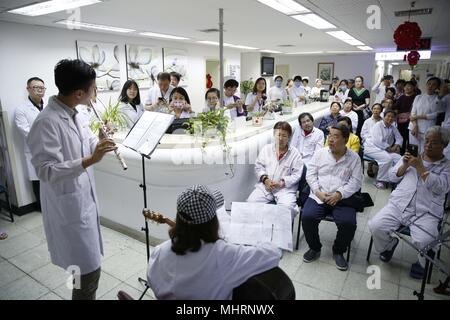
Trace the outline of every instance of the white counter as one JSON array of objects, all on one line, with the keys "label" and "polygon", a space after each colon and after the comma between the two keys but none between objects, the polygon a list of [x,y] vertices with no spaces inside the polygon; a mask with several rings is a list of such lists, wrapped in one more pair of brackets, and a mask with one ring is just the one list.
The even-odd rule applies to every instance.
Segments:
[{"label": "white counter", "polygon": [[[232,201],[244,201],[252,191],[256,182],[256,177],[254,171],[254,162],[261,147],[270,142],[273,135],[272,128],[277,121],[288,121],[291,125],[298,124],[297,119],[300,112],[310,112],[314,116],[316,124],[329,110],[330,103],[313,103],[294,109],[293,113],[289,115],[277,116],[276,120],[264,120],[262,127],[253,127],[249,120],[245,126],[227,134],[227,143],[231,150],[224,154],[222,145],[215,139],[211,140],[205,148],[201,149],[201,141],[189,135],[167,134],[163,137],[160,144],[152,155],[150,160],[146,159],[145,163],[148,207],[174,220],[176,213],[176,198],[188,186],[195,184],[204,184],[213,189],[220,189],[224,195],[227,209]],[[138,186],[142,183],[142,173],[141,156],[135,152],[120,145],[120,150],[128,166],[128,170],[122,170],[117,160],[113,154],[108,154],[95,168],[97,192],[100,203],[101,216],[109,221],[132,230],[139,231],[144,224],[144,219],[141,213],[144,205],[142,189]],[[149,224],[149,232],[152,239],[164,240],[168,238],[168,226]],[[116,138],[118,142],[122,141],[124,134],[118,134]]]}]

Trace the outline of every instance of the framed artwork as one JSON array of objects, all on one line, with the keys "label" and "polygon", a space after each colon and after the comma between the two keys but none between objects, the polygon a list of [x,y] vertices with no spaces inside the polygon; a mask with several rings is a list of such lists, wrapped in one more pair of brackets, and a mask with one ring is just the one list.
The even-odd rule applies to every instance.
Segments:
[{"label": "framed artwork", "polygon": [[179,86],[183,87],[187,87],[189,79],[187,71],[188,62],[187,59],[188,52],[186,50],[182,49],[163,48],[163,59],[164,71],[169,72],[176,72],[180,74],[181,78]]},{"label": "framed artwork", "polygon": [[325,62],[323,63],[318,63],[317,72],[317,78],[322,79],[322,83],[325,84],[331,84],[332,80],[334,76],[334,62]]},{"label": "framed artwork", "polygon": [[109,91],[117,91],[121,89],[120,82],[119,45],[115,44],[107,43],[84,41],[76,41],[77,57],[91,66],[95,69],[97,78],[96,81],[98,92]]},{"label": "framed artwork", "polygon": [[135,80],[138,84],[139,88],[151,88],[155,84],[158,73],[163,70],[163,62],[162,49],[161,47],[127,44],[125,47],[125,53],[127,68],[127,80]]}]

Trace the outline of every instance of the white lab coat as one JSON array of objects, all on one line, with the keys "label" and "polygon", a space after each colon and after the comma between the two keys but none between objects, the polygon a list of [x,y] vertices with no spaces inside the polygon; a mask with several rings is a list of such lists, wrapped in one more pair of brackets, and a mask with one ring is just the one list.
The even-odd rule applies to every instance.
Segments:
[{"label": "white lab coat", "polygon": [[31,151],[33,164],[40,180],[42,213],[45,233],[52,263],[65,269],[72,265],[80,266],[81,275],[94,271],[100,267],[103,250],[98,211],[98,202],[95,190],[94,171],[92,166],[86,169],[82,168],[82,158],[92,154],[98,141],[81,118],[75,117],[75,122],[63,104],[54,95],[49,101],[47,106],[36,119],[31,129],[27,141]]},{"label": "white lab coat", "polygon": [[291,140],[290,145],[296,148],[299,152],[301,156],[303,162],[306,167],[316,151],[322,149],[324,146],[324,133],[319,129],[314,127],[312,131],[309,135],[305,136],[304,130],[297,124],[293,126],[294,131]]},{"label": "white lab coat", "polygon": [[445,195],[450,191],[450,161],[444,158],[440,160],[432,163],[424,161],[424,166],[429,173],[424,182],[417,173],[416,169],[412,167],[408,168],[402,177],[397,177],[398,168],[403,164],[403,158],[390,170],[389,175],[391,181],[397,183],[397,187],[391,194],[387,205],[383,208],[369,221],[368,225],[373,236],[375,249],[379,252],[391,249],[393,244],[390,234],[401,225],[409,225],[411,233],[412,240],[418,247],[422,248],[434,240],[438,233],[437,226],[443,214],[444,208]]},{"label": "white lab coat", "polygon": [[123,102],[121,102],[119,107],[121,112],[125,115],[128,130],[129,129],[131,129],[137,120],[141,117],[144,112],[144,108],[142,104],[136,105],[136,111],[131,104]]},{"label": "white lab coat", "polygon": [[294,103],[294,107],[300,106],[300,105],[304,104],[304,100],[302,101],[299,100],[299,97],[305,97],[306,95],[306,93],[303,87],[298,87],[298,89],[295,85],[288,89],[289,96],[290,98]]},{"label": "white lab coat", "polygon": [[[249,202],[260,202],[269,203],[274,200],[277,205],[281,205],[291,209],[292,220],[298,212],[298,208],[296,204],[296,193],[298,188],[298,184],[303,171],[303,163],[300,155],[296,148],[290,145],[288,150],[281,160],[278,160],[275,148],[275,144],[271,143],[262,148],[255,163],[255,171],[258,181],[255,186],[255,190],[250,195],[247,200]],[[268,175],[269,179],[276,181],[285,180],[285,187],[271,192],[267,191],[263,183],[258,180],[263,175]]]},{"label": "white lab coat", "polygon": [[320,91],[325,89],[322,87],[319,88],[315,86],[315,87],[312,88],[310,92],[310,95],[316,97],[320,97]]},{"label": "white lab coat", "polygon": [[146,105],[152,105],[158,102],[158,98],[162,97],[169,103],[171,93],[174,88],[174,87],[170,85],[168,89],[164,95],[163,95],[159,86],[155,86],[153,87],[149,90],[147,98],[145,102]]},{"label": "white lab coat", "polygon": [[[380,82],[376,83],[372,89],[372,91],[376,93],[375,103],[380,103],[384,100],[386,92],[386,88],[385,85]],[[388,87],[396,89],[395,88],[394,86],[390,86]]]},{"label": "white lab coat", "polygon": [[340,110],[339,114],[342,116],[345,116],[350,118],[352,122],[352,127],[353,133],[356,133],[358,125],[358,116],[356,112],[352,110],[348,113],[347,114],[344,110]]},{"label": "white lab coat", "polygon": [[371,135],[371,130],[376,123],[380,121],[382,121],[382,119],[376,122],[372,116],[368,119],[364,121],[362,128],[361,133],[362,142],[365,143],[365,141],[367,141]]},{"label": "white lab coat", "polygon": [[283,101],[287,100],[287,93],[285,89],[281,87],[282,88],[279,88],[275,86],[274,86],[270,88],[268,92],[268,101],[276,101],[278,100]]},{"label": "white lab coat", "polygon": [[377,176],[377,180],[385,182],[389,182],[389,170],[398,162],[401,157],[399,154],[387,152],[385,149],[392,146],[394,143],[401,146],[403,143],[403,139],[397,128],[393,124],[388,127],[385,125],[384,121],[380,121],[375,124],[371,130],[370,136],[366,141],[364,145],[364,154],[375,159],[378,164],[379,168]]},{"label": "white lab coat", "polygon": [[[246,96],[245,104],[247,107],[251,105],[257,98],[257,95],[253,93],[251,93]],[[260,101],[256,101],[255,105],[253,110],[248,112],[261,112],[264,105],[264,103],[262,99]]]},{"label": "white lab coat", "polygon": [[232,296],[232,291],[252,276],[271,269],[277,266],[281,257],[281,250],[268,243],[257,247],[232,244],[222,240],[218,240],[214,243],[202,243],[201,249],[196,252],[188,252],[184,255],[176,255],[171,249],[171,241],[169,240],[151,250],[147,274],[148,284],[155,294],[156,298],[168,300],[178,299],[187,300],[230,300]]},{"label": "white lab coat", "polygon": [[33,104],[28,98],[24,103],[19,106],[18,107],[15,112],[15,123],[21,134],[23,138],[24,144],[24,152],[29,180],[34,181],[39,180],[35,170],[31,162],[31,153],[29,148],[26,142],[31,127],[36,118],[40,112]]}]

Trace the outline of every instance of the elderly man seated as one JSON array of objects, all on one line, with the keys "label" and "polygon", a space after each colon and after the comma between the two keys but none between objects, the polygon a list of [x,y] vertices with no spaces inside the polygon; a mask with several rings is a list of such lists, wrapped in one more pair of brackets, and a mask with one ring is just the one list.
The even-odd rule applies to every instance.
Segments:
[{"label": "elderly man seated", "polygon": [[295,147],[299,152],[301,156],[303,163],[307,166],[312,157],[316,151],[322,149],[324,144],[324,136],[323,132],[314,126],[314,120],[313,116],[309,113],[301,113],[298,118],[298,127],[296,124],[294,127],[294,131],[291,140],[291,146]]},{"label": "elderly man seated", "polygon": [[337,268],[344,271],[348,269],[348,265],[343,256],[354,236],[356,228],[356,211],[351,202],[351,196],[361,189],[362,183],[362,172],[361,161],[358,155],[346,147],[350,134],[350,130],[346,125],[338,124],[331,128],[328,138],[329,146],[317,151],[309,163],[306,178],[311,190],[310,195],[303,209],[302,225],[306,240],[310,249],[303,255],[303,261],[309,263],[320,257],[321,246],[318,230],[318,225],[323,217],[332,214],[338,229],[333,248],[333,255]]},{"label": "elderly man seated", "polygon": [[[445,196],[450,190],[450,161],[446,159],[443,153],[444,148],[449,144],[450,132],[444,128],[433,126],[428,129],[425,136],[425,152],[416,158],[407,152],[390,172],[390,178],[392,182],[399,183],[390,196],[388,204],[371,219],[368,224],[373,237],[375,249],[380,253],[380,259],[385,262],[390,261],[399,240],[390,234],[404,224],[409,226],[413,243],[419,248],[423,248],[436,238],[438,234],[438,223],[442,219]],[[410,275],[415,278],[423,278],[425,260],[420,256],[418,261],[412,265]]]}]

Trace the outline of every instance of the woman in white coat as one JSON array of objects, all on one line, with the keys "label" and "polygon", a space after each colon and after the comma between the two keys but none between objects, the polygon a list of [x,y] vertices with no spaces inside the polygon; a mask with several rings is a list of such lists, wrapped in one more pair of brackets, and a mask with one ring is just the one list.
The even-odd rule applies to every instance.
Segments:
[{"label": "woman in white coat", "polygon": [[259,154],[255,164],[255,170],[258,181],[254,190],[247,199],[248,202],[258,202],[269,203],[273,201],[278,205],[288,207],[291,211],[292,220],[298,212],[298,208],[296,202],[296,193],[298,188],[298,184],[303,171],[303,163],[299,152],[295,147],[289,145],[289,141],[292,135],[292,129],[289,123],[281,121],[275,124],[274,129],[274,142],[263,147]]},{"label": "woman in white coat", "polygon": [[46,89],[43,80],[37,77],[32,77],[27,82],[28,99],[15,110],[15,124],[23,138],[24,146],[24,152],[28,174],[28,178],[32,183],[33,191],[40,210],[40,188],[39,181],[34,168],[31,163],[31,153],[26,141],[31,127],[36,118],[43,109],[44,104],[43,99]]},{"label": "woman in white coat", "polygon": [[275,85],[269,89],[268,94],[268,98],[270,102],[282,102],[288,99],[286,91],[282,86],[283,78],[281,75],[275,75],[274,78],[274,83]]},{"label": "woman in white coat", "polygon": [[303,105],[306,99],[306,92],[302,87],[302,77],[298,75],[295,75],[293,79],[294,84],[293,86],[289,88],[288,93],[289,93],[289,97],[294,104],[294,107],[299,107],[297,106]]},{"label": "woman in white coat", "polygon": [[350,118],[352,122],[352,128],[353,132],[356,132],[358,125],[358,115],[352,109],[353,105],[352,100],[351,98],[347,98],[344,102],[343,109],[339,112],[341,116],[345,116]]},{"label": "woman in white coat", "polygon": [[103,252],[102,240],[100,231],[98,201],[96,195],[94,174],[92,165],[100,161],[105,153],[118,149],[113,141],[100,136],[100,142],[92,133],[85,122],[80,120],[75,107],[80,104],[88,104],[94,93],[96,74],[93,68],[80,60],[62,60],[55,66],[55,83],[59,90],[59,94],[50,98],[47,106],[36,119],[31,129],[27,140],[32,156],[32,163],[41,182],[41,191],[43,224],[52,263],[66,270],[73,271],[80,276],[79,286],[74,286],[72,299],[94,299],[100,275],[101,256]]},{"label": "woman in white coat", "polygon": [[123,86],[119,99],[121,103],[120,104],[120,110],[125,116],[127,124],[127,128],[131,129],[137,120],[141,117],[144,112],[144,107],[141,103],[139,88],[137,83],[133,80],[127,80]]}]

